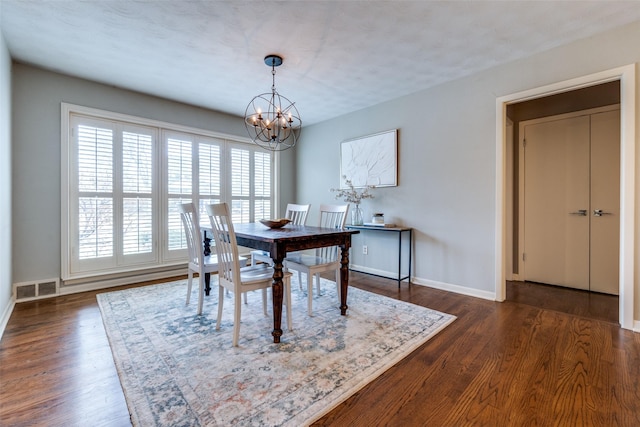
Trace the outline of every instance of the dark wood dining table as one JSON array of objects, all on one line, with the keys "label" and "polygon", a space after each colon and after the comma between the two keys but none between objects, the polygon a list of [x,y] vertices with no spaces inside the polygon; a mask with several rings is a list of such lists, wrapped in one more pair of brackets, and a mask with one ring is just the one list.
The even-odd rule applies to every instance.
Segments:
[{"label": "dark wood dining table", "polygon": [[[234,224],[237,243],[240,246],[261,250],[269,252],[274,264],[274,268],[272,288],[273,298],[273,316],[274,326],[272,332],[274,343],[279,343],[283,332],[281,328],[283,297],[283,262],[288,252],[331,246],[340,246],[340,267],[341,290],[340,313],[345,316],[348,308],[347,297],[349,274],[349,249],[351,245],[351,235],[360,233],[358,230],[348,229],[325,228],[310,226],[301,226],[289,224],[281,228],[271,229],[260,223],[245,223],[243,224]],[[202,226],[206,233],[207,228]],[[207,237],[205,232],[205,242]]]}]

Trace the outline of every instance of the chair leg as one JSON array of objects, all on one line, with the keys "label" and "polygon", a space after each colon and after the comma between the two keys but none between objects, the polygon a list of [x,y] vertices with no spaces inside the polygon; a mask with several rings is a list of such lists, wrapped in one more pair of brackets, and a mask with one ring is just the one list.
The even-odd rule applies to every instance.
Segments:
[{"label": "chair leg", "polygon": [[220,285],[217,287],[219,288],[218,303],[218,310],[216,326],[216,330],[220,329],[221,320],[223,308],[224,296],[224,288]]},{"label": "chair leg", "polygon": [[262,290],[262,299],[263,311],[265,316],[268,316],[267,301],[267,290],[268,289],[264,288]]},{"label": "chair leg", "polygon": [[338,301],[341,301],[341,276],[340,271],[338,268],[335,272],[336,282],[337,289]]},{"label": "chair leg", "polygon": [[287,313],[287,327],[289,331],[293,330],[292,326],[292,322],[291,291],[291,282],[290,277],[285,277],[284,279],[285,297],[285,301]]},{"label": "chair leg", "polygon": [[189,305],[192,288],[193,277],[193,273],[191,269],[188,269],[188,283],[187,290],[186,305]]},{"label": "chair leg", "polygon": [[320,276],[319,272],[314,275],[315,277],[316,283],[316,287],[318,296],[322,295],[321,294]]},{"label": "chair leg", "polygon": [[247,292],[245,292],[244,294],[243,292],[244,304],[248,304],[247,299]]},{"label": "chair leg", "polygon": [[301,272],[302,271],[298,270],[298,277],[299,289],[301,290],[303,289],[302,285]]},{"label": "chair leg", "polygon": [[242,304],[241,303],[241,293],[237,292],[234,292],[234,318],[233,341],[233,346],[236,347],[238,346],[239,334],[240,330],[241,308]]},{"label": "chair leg", "polygon": [[313,278],[309,271],[307,274],[307,280],[308,300],[308,315],[312,317],[312,310],[313,290]]},{"label": "chair leg", "polygon": [[197,315],[201,315],[203,310],[204,292],[205,281],[204,280],[204,274],[199,275],[199,280],[198,301],[198,306]]}]

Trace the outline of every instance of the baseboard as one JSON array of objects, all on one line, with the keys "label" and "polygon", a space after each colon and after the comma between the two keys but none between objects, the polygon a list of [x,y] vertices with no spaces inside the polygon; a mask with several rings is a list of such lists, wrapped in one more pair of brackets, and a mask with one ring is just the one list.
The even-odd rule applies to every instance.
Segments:
[{"label": "baseboard", "polygon": [[391,272],[383,270],[376,269],[369,267],[354,264],[350,264],[349,269],[353,271],[363,273],[370,274],[387,278],[394,280],[397,280],[397,272]]},{"label": "baseboard", "polygon": [[494,301],[496,300],[496,296],[495,292],[484,291],[480,290],[452,284],[414,277],[413,276],[411,283],[451,292],[468,296],[489,300]]},{"label": "baseboard", "polygon": [[181,267],[179,268],[157,272],[121,277],[96,281],[88,283],[68,285],[64,285],[60,287],[60,295],[65,295],[89,291],[92,291],[137,283],[156,280],[173,278],[174,277],[187,275],[186,267]]},{"label": "baseboard", "polygon": [[[489,292],[443,282],[414,277],[411,278],[411,283],[460,294],[493,301],[497,300],[495,292]],[[379,276],[383,276],[393,280],[396,276],[396,272],[391,272],[358,265],[350,265],[350,270],[372,274]]]},{"label": "baseboard", "polygon": [[9,320],[13,310],[15,306],[15,302],[12,297],[9,301],[9,303],[5,308],[0,319],[0,340],[1,340]]},{"label": "baseboard", "polygon": [[640,320],[634,320],[633,328],[633,332],[638,333],[640,333]]}]

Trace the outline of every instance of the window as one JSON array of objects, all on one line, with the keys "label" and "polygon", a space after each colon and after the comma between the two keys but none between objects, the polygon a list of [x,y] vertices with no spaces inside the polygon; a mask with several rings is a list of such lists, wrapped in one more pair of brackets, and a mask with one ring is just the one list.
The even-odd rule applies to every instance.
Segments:
[{"label": "window", "polygon": [[63,140],[63,218],[62,236],[63,248],[62,271],[64,280],[177,264],[186,261],[186,243],[177,205],[193,201],[198,205],[202,221],[206,221],[205,204],[227,201],[232,206],[234,222],[251,222],[271,216],[274,204],[273,189],[274,155],[257,146],[211,133],[67,104],[63,104],[63,128],[69,136]]}]

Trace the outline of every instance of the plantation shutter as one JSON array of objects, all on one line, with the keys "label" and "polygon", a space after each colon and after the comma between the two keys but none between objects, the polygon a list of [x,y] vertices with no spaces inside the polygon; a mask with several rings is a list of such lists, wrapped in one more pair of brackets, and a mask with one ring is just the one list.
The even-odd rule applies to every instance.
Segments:
[{"label": "plantation shutter", "polygon": [[221,183],[222,177],[222,147],[224,142],[211,138],[199,138],[197,162],[198,162],[198,174],[199,210],[202,225],[209,223],[204,205],[218,203],[222,200],[222,187]]},{"label": "plantation shutter", "polygon": [[72,139],[70,150],[72,162],[75,166],[69,178],[69,274],[74,275],[111,269],[126,265],[137,265],[157,261],[158,257],[154,239],[154,230],[156,222],[154,215],[154,149],[155,133],[152,129],[83,116],[73,116],[70,122]]},{"label": "plantation shutter", "polygon": [[123,225],[122,229],[123,251],[124,255],[151,253],[153,249],[153,220],[152,201],[153,179],[153,144],[152,136],[130,132],[123,132],[122,156],[123,184]]},{"label": "plantation shutter", "polygon": [[271,173],[272,167],[271,154],[267,152],[257,151],[253,152],[254,160],[254,168],[253,172],[254,186],[254,208],[255,212],[254,217],[255,220],[271,218],[271,206],[272,184]]},{"label": "plantation shutter", "polygon": [[113,155],[114,129],[108,127],[112,124],[106,123],[102,126],[78,125],[75,132],[77,136],[77,177],[78,187],[77,210],[78,222],[77,237],[78,259],[88,259],[110,257],[114,256],[113,237],[114,212],[113,175]]},{"label": "plantation shutter", "polygon": [[232,221],[239,223],[253,222],[265,218],[271,218],[273,202],[273,186],[272,181],[273,159],[272,153],[258,146],[238,145],[231,146],[230,153],[231,180],[231,197]]},{"label": "plantation shutter", "polygon": [[186,136],[179,138],[169,137],[167,140],[167,160],[168,192],[168,250],[174,250],[185,249],[187,246],[184,231],[179,212],[177,207],[179,204],[191,202],[193,195],[192,188],[193,154],[192,150],[193,146],[193,141]]},{"label": "plantation shutter", "polygon": [[250,194],[250,155],[249,150],[236,148],[232,148],[230,154],[231,162],[231,199],[232,221],[235,223],[245,223],[250,222],[250,202],[249,198]]}]

